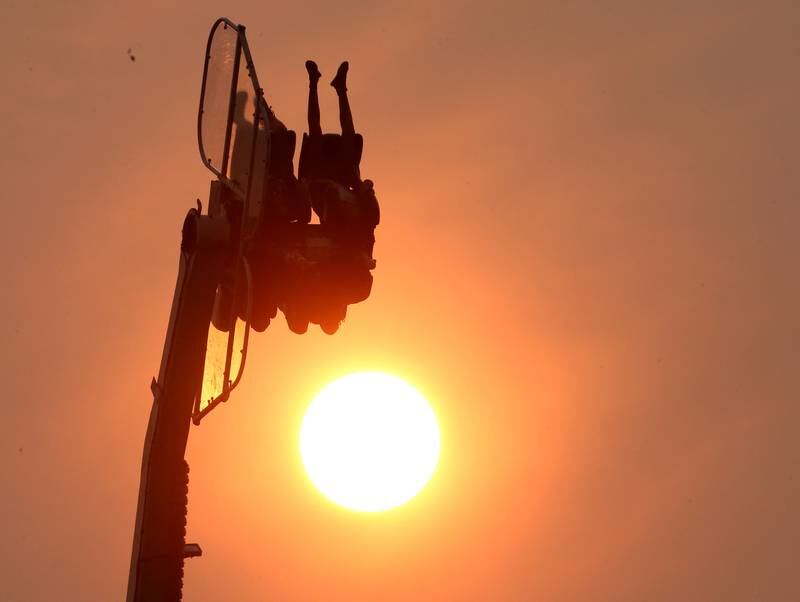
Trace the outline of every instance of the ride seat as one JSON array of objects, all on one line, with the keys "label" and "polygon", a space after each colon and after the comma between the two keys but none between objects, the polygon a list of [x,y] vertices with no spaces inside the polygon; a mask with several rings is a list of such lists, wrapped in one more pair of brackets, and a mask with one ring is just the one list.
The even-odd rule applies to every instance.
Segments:
[{"label": "ride seat", "polygon": [[304,133],[300,154],[298,172],[298,177],[302,179],[329,179],[347,187],[356,187],[360,182],[360,171],[359,167],[363,148],[363,137],[359,134],[349,135],[331,134],[311,135]]},{"label": "ride seat", "polygon": [[296,147],[296,131],[281,129],[270,132],[270,158],[268,174],[271,177],[283,179],[294,179],[294,172],[293,159]]}]

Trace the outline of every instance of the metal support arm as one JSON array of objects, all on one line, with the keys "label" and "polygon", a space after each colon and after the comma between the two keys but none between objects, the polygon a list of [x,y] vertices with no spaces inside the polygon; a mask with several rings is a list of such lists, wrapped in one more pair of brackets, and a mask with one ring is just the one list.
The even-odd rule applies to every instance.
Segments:
[{"label": "metal support arm", "polygon": [[200,215],[199,211],[192,209],[184,223],[178,276],[158,379],[152,383],[153,401],[144,447],[140,487],[127,596],[127,602],[176,602],[181,599],[183,564],[185,549],[186,503],[188,488],[188,465],[184,459],[194,401],[201,383],[207,336],[216,290],[222,273],[229,236],[229,228],[226,219]]}]

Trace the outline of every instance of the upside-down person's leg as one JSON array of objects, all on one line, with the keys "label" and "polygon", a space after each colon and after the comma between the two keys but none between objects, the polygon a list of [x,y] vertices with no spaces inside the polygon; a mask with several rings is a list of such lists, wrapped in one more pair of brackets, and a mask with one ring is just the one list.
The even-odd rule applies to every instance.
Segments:
[{"label": "upside-down person's leg", "polygon": [[344,61],[340,66],[335,77],[331,82],[331,86],[336,90],[338,96],[339,104],[340,123],[343,135],[355,135],[354,125],[351,111],[347,95],[346,79],[349,66],[348,62]]},{"label": "upside-down person's leg", "polygon": [[317,85],[321,75],[318,69],[317,65],[314,61],[308,60],[305,64],[309,77],[308,115],[309,135],[321,135],[320,112]]}]

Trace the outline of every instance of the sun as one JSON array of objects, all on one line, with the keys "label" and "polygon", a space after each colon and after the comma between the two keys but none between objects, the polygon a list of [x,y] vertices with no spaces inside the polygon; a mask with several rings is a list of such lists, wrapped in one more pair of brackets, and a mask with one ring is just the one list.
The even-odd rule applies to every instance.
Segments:
[{"label": "sun", "polygon": [[431,477],[438,462],[440,443],[439,427],[433,411],[424,397],[414,388],[400,378],[379,372],[361,372],[348,375],[330,383],[316,396],[305,414],[300,433],[300,449],[303,463],[312,482],[327,498],[340,505],[356,511],[375,512],[386,510],[407,502],[421,490]]}]

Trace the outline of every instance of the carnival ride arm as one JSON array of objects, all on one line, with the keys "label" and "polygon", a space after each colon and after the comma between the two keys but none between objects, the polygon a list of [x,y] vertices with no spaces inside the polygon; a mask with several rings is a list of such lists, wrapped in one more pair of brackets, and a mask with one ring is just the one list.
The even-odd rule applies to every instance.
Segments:
[{"label": "carnival ride arm", "polygon": [[178,276],[158,379],[152,381],[153,401],[145,441],[127,597],[127,602],[178,602],[181,597],[184,558],[200,554],[198,546],[185,544],[186,509],[188,489],[188,466],[184,457],[198,385],[202,379],[207,334],[217,287],[222,272],[229,229],[227,220],[203,215],[194,209],[189,212],[184,223]]}]

